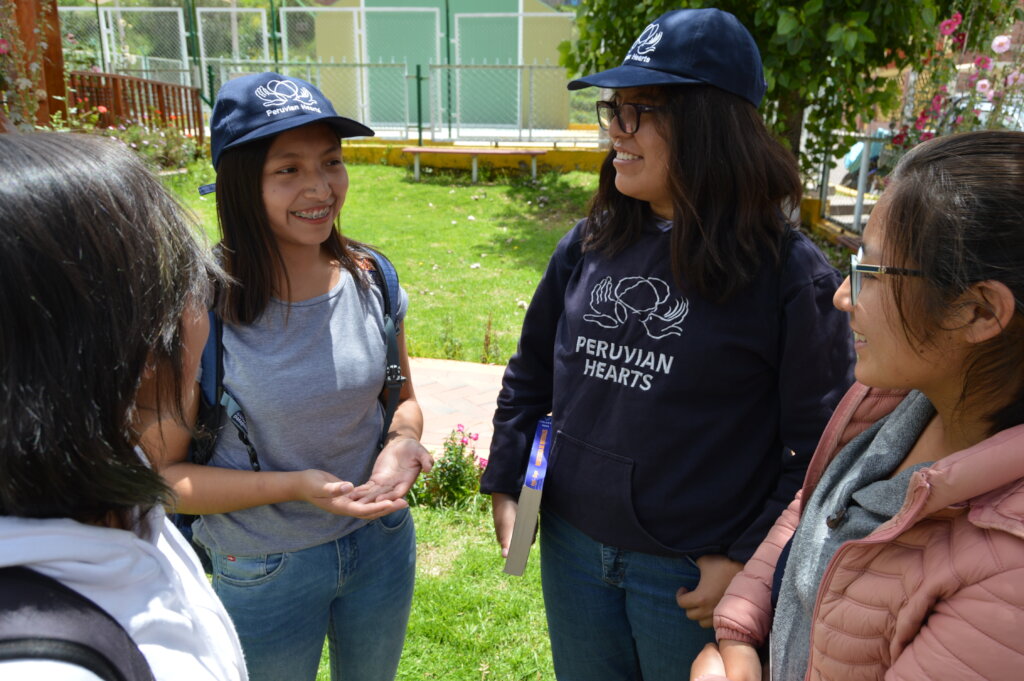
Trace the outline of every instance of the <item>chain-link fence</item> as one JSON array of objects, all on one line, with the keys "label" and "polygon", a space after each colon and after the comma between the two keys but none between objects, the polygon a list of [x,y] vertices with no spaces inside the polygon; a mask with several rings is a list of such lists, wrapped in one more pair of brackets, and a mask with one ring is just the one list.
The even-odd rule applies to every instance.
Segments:
[{"label": "chain-link fence", "polygon": [[461,64],[449,66],[431,66],[429,70],[429,131],[435,139],[484,139],[526,141],[567,141],[573,139],[596,139],[596,133],[593,129],[570,130],[570,98],[565,89],[565,70],[559,66],[545,65],[518,65]]},{"label": "chain-link fence", "polygon": [[163,7],[58,7],[68,70],[98,70],[185,85],[191,85],[194,78],[186,44],[186,28],[184,12],[181,8]]},{"label": "chain-link fence", "polygon": [[119,6],[82,5],[83,0],[64,0],[79,5],[59,7],[68,70],[98,70],[199,87],[208,106],[222,83],[234,74],[272,70],[308,79],[321,87],[343,113],[368,123],[383,137],[428,136],[432,140],[597,141],[595,129],[571,130],[574,124],[594,122],[591,96],[567,93],[565,71],[556,65],[558,44],[572,37],[573,15],[556,12],[445,13],[449,3],[438,2],[432,7],[365,7],[296,6],[296,0],[238,7],[237,0],[149,0],[155,7],[127,7],[133,0],[119,0]]}]

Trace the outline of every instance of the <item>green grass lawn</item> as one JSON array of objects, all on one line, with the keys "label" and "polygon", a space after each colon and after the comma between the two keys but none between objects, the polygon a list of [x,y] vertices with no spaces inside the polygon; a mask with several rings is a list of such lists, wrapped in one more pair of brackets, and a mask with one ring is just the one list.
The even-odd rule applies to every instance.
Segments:
[{"label": "green grass lawn", "polygon": [[[470,184],[468,173],[433,173],[420,182],[411,181],[411,173],[404,168],[349,164],[350,188],[341,217],[344,234],[377,247],[396,264],[402,284],[410,297],[410,310],[405,329],[411,356],[504,363],[515,349],[524,312],[555,245],[586,210],[586,203],[596,187],[596,174],[579,172],[544,174],[534,183],[520,173],[498,175],[484,171],[480,184]],[[199,217],[211,241],[216,238],[215,198],[197,196],[196,186],[214,179],[208,163],[197,163],[188,175],[170,176],[165,181]]]}]

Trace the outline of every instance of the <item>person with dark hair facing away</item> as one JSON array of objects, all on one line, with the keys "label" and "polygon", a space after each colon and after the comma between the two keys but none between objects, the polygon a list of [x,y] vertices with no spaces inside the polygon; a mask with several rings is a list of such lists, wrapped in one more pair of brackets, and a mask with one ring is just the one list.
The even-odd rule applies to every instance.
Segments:
[{"label": "person with dark hair facing away", "polygon": [[541,575],[556,676],[561,680],[678,679],[712,635],[711,614],[727,584],[750,556],[800,482],[818,436],[850,381],[852,356],[845,315],[832,308],[829,298],[841,279],[817,248],[786,222],[801,194],[795,158],[769,135],[756,109],[766,89],[759,54],[750,34],[730,13],[708,9],[670,11],[650,24],[632,46],[622,66],[571,82],[570,89],[597,86],[611,89],[608,99],[597,103],[598,118],[612,141],[588,215],[560,241],[527,311],[518,350],[506,369],[494,419],[495,433],[481,489],[491,494],[498,542],[507,551],[528,455],[538,419],[551,412],[553,437],[540,517]]},{"label": "person with dark hair facing away", "polygon": [[[396,675],[411,605],[415,568],[415,533],[404,494],[433,460],[420,442],[422,417],[410,379],[403,382],[388,433],[381,399],[387,351],[384,287],[376,285],[371,271],[375,262],[366,247],[342,235],[337,223],[350,185],[339,139],[374,134],[367,126],[336,114],[331,102],[311,83],[270,72],[231,79],[219,91],[211,117],[211,141],[221,239],[216,251],[232,282],[219,289],[215,310],[222,321],[223,387],[245,415],[248,442],[243,442],[225,414],[208,466],[188,460],[189,429],[166,423],[160,469],[177,494],[177,511],[200,516],[192,527],[195,539],[211,556],[214,588],[236,624],[251,678],[270,681],[315,679],[327,638],[332,678],[389,681]],[[410,376],[404,334],[398,330],[395,370]],[[408,297],[401,290],[391,304],[395,324],[402,325]]]},{"label": "person with dark hair facing away", "polygon": [[[130,636],[129,646],[142,654],[155,680],[241,681],[247,678],[238,637],[190,547],[164,515],[173,495],[140,448],[142,420],[136,404],[158,398],[168,411],[180,414],[187,378],[194,376],[207,331],[205,305],[211,281],[223,276],[204,249],[196,243],[179,207],[129,149],[97,136],[33,133],[0,135],[0,166],[6,170],[0,191],[0,461],[0,591],[12,596],[10,585],[46,582],[79,600],[88,599]],[[101,677],[78,665],[75,645],[86,646],[78,637],[58,640],[61,656],[25,659],[13,651],[41,642],[16,630],[45,620],[55,601],[29,602],[15,610],[6,599],[1,610],[0,678],[10,681],[93,681]],[[36,632],[46,640],[57,640],[55,631]],[[72,634],[85,639],[91,632],[78,630]],[[143,380],[158,371],[161,381]]]},{"label": "person with dark hair facing away", "polygon": [[721,650],[710,645],[693,666],[693,676],[747,681],[762,678],[758,649],[769,644],[772,680],[831,679],[835,681],[905,680],[1011,681],[1021,678],[1024,649],[1024,375],[1024,133],[987,131],[940,137],[915,147],[900,160],[864,231],[863,248],[851,260],[850,274],[835,293],[835,307],[849,313],[857,357],[854,384],[837,408],[820,441],[803,486],[741,574],[735,578],[713,617]]}]

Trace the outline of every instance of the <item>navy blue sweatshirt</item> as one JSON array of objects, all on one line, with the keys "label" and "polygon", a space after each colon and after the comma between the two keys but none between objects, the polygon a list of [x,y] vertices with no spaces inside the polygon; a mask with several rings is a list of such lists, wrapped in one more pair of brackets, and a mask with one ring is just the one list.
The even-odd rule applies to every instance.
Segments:
[{"label": "navy blue sweatshirt", "polygon": [[601,543],[657,555],[700,555],[718,553],[745,563],[799,488],[817,441],[836,404],[852,382],[852,338],[846,314],[836,310],[830,301],[842,278],[807,237],[795,231],[784,248],[781,267],[768,258],[752,283],[722,304],[705,300],[685,284],[677,286],[671,272],[668,224],[651,223],[637,242],[612,258],[579,249],[586,222],[581,220],[558,244],[526,314],[518,348],[506,370],[496,412],[488,466],[481,482],[482,492],[519,495],[537,419],[551,412],[554,432],[542,505]]}]

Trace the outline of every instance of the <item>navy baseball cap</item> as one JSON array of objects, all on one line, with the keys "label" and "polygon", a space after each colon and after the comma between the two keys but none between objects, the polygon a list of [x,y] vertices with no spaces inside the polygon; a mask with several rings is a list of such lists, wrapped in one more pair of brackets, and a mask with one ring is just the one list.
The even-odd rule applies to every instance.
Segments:
[{"label": "navy baseball cap", "polygon": [[211,114],[211,146],[213,166],[217,167],[224,151],[243,144],[274,135],[301,126],[321,122],[331,125],[342,138],[374,135],[374,131],[361,123],[338,115],[330,102],[318,88],[305,81],[272,72],[243,76],[228,81],[220,88]]},{"label": "navy baseball cap", "polygon": [[620,66],[571,81],[567,89],[575,90],[593,86],[616,89],[647,86],[681,84],[709,84],[744,98],[757,107],[765,94],[766,86],[759,50],[750,33],[733,14],[717,9],[681,9],[667,12],[646,27],[633,44]]}]

